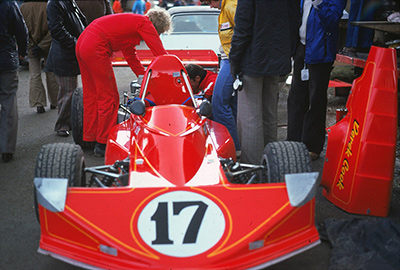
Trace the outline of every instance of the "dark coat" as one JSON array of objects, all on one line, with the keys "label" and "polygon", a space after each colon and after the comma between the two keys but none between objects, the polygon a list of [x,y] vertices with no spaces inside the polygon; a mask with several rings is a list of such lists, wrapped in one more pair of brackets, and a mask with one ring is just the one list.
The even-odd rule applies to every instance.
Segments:
[{"label": "dark coat", "polygon": [[231,67],[236,67],[245,75],[257,77],[280,75],[288,74],[291,70],[291,56],[298,33],[300,8],[300,0],[239,0],[236,11],[234,33],[232,38],[231,49],[229,56]]},{"label": "dark coat", "polygon": [[111,7],[110,1],[108,0],[90,0],[92,1],[84,0],[76,0],[76,2],[81,10],[85,16],[87,20],[88,25],[94,20],[105,15],[108,15],[113,13]]},{"label": "dark coat", "polygon": [[75,47],[79,36],[84,30],[86,23],[86,19],[85,17],[76,4],[74,0],[49,0],[47,6],[47,15],[49,28],[52,38],[50,50],[46,65],[46,72],[53,72],[59,76],[75,76],[80,74],[78,62],[75,53]]},{"label": "dark coat", "polygon": [[[24,57],[27,53],[28,37],[28,31],[21,13],[15,1],[1,1],[0,2],[0,71],[5,71],[14,70],[18,68],[19,64],[19,55]],[[18,46],[18,52],[16,47],[16,43]]]}]

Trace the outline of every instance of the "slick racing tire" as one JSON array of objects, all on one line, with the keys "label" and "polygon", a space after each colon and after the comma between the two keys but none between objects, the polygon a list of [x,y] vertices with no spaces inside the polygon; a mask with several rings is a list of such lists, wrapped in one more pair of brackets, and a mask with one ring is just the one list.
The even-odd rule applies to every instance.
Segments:
[{"label": "slick racing tire", "polygon": [[[86,186],[86,181],[84,172],[85,166],[85,161],[82,149],[79,145],[64,143],[56,143],[52,144],[49,144],[42,146],[37,156],[35,171],[35,177],[44,178],[68,178],[68,186],[82,187]],[[36,194],[36,189],[34,186],[34,198],[35,210],[38,221],[39,221],[38,205]]]},{"label": "slick racing tire", "polygon": [[74,142],[82,147],[83,149],[94,148],[95,142],[87,142],[83,140],[83,90],[80,86],[74,90],[72,97],[71,106],[71,127],[72,135]]},{"label": "slick racing tire", "polygon": [[275,183],[284,182],[284,178],[285,174],[298,173],[311,172],[311,161],[307,147],[303,143],[299,142],[289,141],[282,141],[278,142],[269,143],[265,148],[263,154],[262,162],[267,168],[267,183]]}]

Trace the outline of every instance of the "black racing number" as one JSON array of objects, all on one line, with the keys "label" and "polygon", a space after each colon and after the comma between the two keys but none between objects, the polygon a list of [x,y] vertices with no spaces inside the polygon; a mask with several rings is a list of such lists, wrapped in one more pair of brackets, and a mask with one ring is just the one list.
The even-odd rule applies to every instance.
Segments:
[{"label": "black racing number", "polygon": [[151,220],[156,222],[156,239],[151,243],[154,244],[173,244],[173,242],[169,239],[168,230],[168,208],[167,202],[159,202],[158,206],[156,211],[151,218]]},{"label": "black racing number", "polygon": [[[173,215],[178,216],[184,208],[194,206],[198,206],[190,221],[183,240],[183,243],[186,244],[196,243],[198,233],[206,211],[208,207],[204,202],[200,201],[184,201],[180,202],[173,202]],[[152,221],[155,221],[156,225],[156,239],[151,244],[173,244],[173,241],[169,239],[169,220],[168,207],[167,202],[160,202],[155,212],[151,218]]]},{"label": "black racing number", "polygon": [[187,208],[185,207],[195,206],[197,205],[198,207],[191,220],[186,231],[183,242],[184,244],[189,243],[196,243],[197,237],[201,223],[204,217],[207,207],[208,207],[204,202],[200,201],[196,201],[192,202],[174,202],[173,205],[173,214],[178,216],[182,209]]}]

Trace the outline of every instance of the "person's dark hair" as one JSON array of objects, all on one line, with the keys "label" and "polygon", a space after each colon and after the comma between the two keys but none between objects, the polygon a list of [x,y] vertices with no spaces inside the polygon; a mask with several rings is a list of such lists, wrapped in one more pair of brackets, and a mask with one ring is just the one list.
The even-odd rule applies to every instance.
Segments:
[{"label": "person's dark hair", "polygon": [[200,77],[202,81],[207,72],[204,68],[198,65],[194,64],[186,64],[185,67],[187,71],[188,75],[190,79],[194,80],[196,76],[200,76]]}]

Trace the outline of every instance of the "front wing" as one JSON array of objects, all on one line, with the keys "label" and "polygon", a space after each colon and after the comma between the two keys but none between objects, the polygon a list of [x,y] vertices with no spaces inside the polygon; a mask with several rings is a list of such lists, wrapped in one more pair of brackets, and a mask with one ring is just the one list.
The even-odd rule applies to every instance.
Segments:
[{"label": "front wing", "polygon": [[253,267],[264,267],[296,254],[301,250],[311,247],[319,243],[319,236],[314,224],[314,214],[315,198],[300,207],[291,207],[285,183],[278,184],[224,185],[197,187],[148,188],[69,188],[64,210],[60,212],[52,212],[39,205],[41,228],[40,252],[88,269],[146,269],[245,269]]}]

